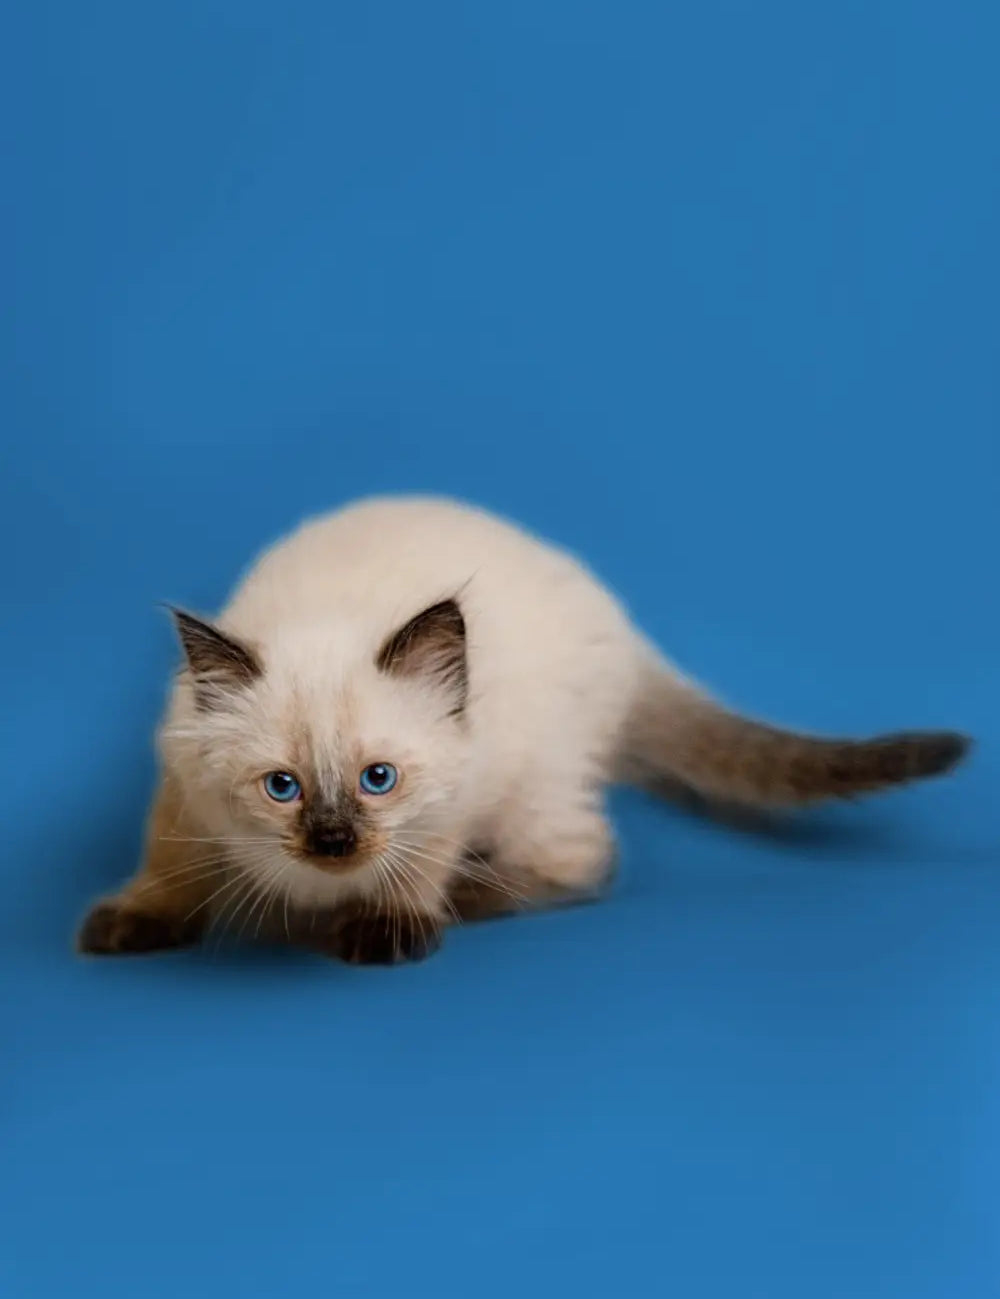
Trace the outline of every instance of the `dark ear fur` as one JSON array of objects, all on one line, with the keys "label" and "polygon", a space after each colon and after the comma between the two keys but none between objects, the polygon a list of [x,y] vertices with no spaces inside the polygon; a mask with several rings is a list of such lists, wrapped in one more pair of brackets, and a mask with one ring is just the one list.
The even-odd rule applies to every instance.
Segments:
[{"label": "dark ear fur", "polygon": [[377,655],[376,664],[381,671],[401,677],[424,677],[432,679],[450,693],[455,703],[450,714],[457,717],[463,712],[467,701],[468,685],[465,620],[456,599],[449,599],[424,610],[388,638]]},{"label": "dark ear fur", "polygon": [[262,674],[262,666],[254,651],[234,637],[223,633],[212,625],[182,610],[169,606],[189,668],[195,681],[196,696],[200,705],[207,707],[215,696],[214,687],[230,688],[249,685]]}]

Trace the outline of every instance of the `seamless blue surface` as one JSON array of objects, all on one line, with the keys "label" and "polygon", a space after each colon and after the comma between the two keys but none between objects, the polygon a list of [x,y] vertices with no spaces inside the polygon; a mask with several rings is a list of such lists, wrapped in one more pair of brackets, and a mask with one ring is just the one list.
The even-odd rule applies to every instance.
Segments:
[{"label": "seamless blue surface", "polygon": [[[676,1295],[688,1299],[984,1299],[999,1289],[1000,997],[998,381],[999,17],[986,0],[783,3],[506,0],[506,4],[191,0],[162,5],[46,0],[8,15],[0,59],[4,172],[0,441],[3,907],[0,911],[0,1291],[11,1299],[309,1295]],[[605,905],[461,931],[425,966],[356,971],[271,952],[189,954],[129,964],[79,962],[68,943],[84,904],[133,868],[154,771],[151,737],[175,651],[158,599],[212,611],[254,551],[306,514],[376,490],[449,491],[505,512],[584,554],[685,667],[749,710],[822,731],[954,724],[980,737],[974,762],[954,780],[806,819],[770,838],[709,826],[625,792],[615,798],[625,868]]]}]

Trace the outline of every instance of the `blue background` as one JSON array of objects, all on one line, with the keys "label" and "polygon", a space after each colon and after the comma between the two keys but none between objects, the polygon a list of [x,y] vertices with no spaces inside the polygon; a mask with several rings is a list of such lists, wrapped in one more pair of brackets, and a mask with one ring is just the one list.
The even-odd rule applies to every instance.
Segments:
[{"label": "blue background", "polygon": [[[45,0],[8,17],[0,70],[4,172],[0,526],[3,536],[2,1048],[0,1287],[7,1296],[586,1295],[953,1299],[994,1294],[1000,1284],[1000,941],[997,580],[1000,23],[993,3],[549,0],[340,4],[178,0],[163,5]],[[87,900],[131,871],[154,772],[150,738],[175,650],[157,599],[212,610],[253,551],[302,515],[368,492],[398,489],[448,491],[499,508],[584,553],[682,663],[748,709],[819,730],[955,724],[981,737],[975,761],[958,779],[811,819],[773,839],[706,825],[627,793],[615,798],[626,869],[605,906],[464,931],[423,967],[360,972],[269,952],[183,955],[141,963],[81,963],[69,936]]]}]

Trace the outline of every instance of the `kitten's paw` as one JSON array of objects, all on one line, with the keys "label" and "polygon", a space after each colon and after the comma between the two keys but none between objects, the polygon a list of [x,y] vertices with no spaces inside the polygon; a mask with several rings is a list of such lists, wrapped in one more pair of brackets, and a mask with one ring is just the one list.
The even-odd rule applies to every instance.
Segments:
[{"label": "kitten's paw", "polygon": [[199,927],[190,921],[144,913],[116,901],[104,901],[96,904],[85,919],[77,936],[76,946],[79,953],[91,955],[125,955],[170,950],[194,944],[200,936]]},{"label": "kitten's paw", "polygon": [[439,948],[443,939],[438,921],[428,916],[392,916],[382,913],[355,916],[339,928],[333,941],[333,953],[345,962],[358,965],[375,964],[388,965],[425,959]]}]

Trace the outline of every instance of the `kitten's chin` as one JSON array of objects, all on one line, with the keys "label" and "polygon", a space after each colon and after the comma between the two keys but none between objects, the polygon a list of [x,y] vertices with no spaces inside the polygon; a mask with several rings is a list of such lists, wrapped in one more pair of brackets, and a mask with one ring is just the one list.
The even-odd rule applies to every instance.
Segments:
[{"label": "kitten's chin", "polygon": [[332,870],[297,856],[289,859],[284,878],[290,900],[304,907],[322,907],[336,904],[350,894],[356,894],[364,873],[364,862],[359,858],[350,866],[342,865]]}]

